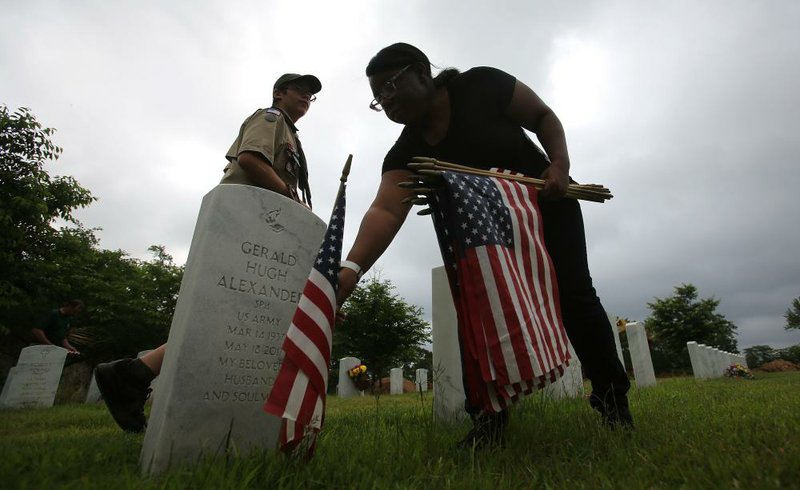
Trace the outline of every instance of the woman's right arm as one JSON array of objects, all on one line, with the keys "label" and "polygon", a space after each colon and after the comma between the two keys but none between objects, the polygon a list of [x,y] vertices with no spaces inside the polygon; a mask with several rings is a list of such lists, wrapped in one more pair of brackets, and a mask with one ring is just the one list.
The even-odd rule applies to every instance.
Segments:
[{"label": "woman's right arm", "polygon": [[[405,198],[415,196],[411,190],[398,187],[398,183],[405,181],[411,172],[404,170],[391,170],[384,173],[375,199],[362,219],[356,239],[346,259],[361,266],[362,273],[370,269],[388,247],[404,222],[411,208],[411,204],[402,202]],[[344,267],[339,273],[339,286],[337,296],[337,301],[340,306],[354,290],[358,281],[355,271]]]}]

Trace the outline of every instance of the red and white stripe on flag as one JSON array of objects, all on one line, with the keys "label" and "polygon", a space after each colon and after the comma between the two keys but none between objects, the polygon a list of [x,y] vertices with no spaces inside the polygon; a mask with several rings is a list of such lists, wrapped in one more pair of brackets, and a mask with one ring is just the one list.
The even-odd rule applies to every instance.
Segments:
[{"label": "red and white stripe on flag", "polygon": [[442,245],[447,243],[454,248],[452,253],[443,253],[445,260],[452,259],[451,285],[459,321],[459,328],[463,346],[463,362],[471,404],[487,411],[499,411],[520,397],[557,380],[570,358],[566,336],[561,318],[555,270],[544,245],[541,217],[537,202],[537,190],[532,186],[500,178],[468,176],[446,171],[447,189],[443,197],[433,202],[434,212],[439,208],[437,231]]},{"label": "red and white stripe on flag", "polygon": [[336,293],[344,227],[345,193],[343,184],[338,197],[325,237],[305,286],[282,347],[285,355],[273,388],[264,407],[265,412],[281,417],[283,421],[280,437],[280,449],[289,452],[304,448],[306,457],[313,455],[317,436],[323,424],[336,306]]},{"label": "red and white stripe on flag", "polygon": [[285,450],[291,450],[303,437],[311,437],[311,448],[316,431],[320,431],[324,414],[324,407],[331,347],[332,332],[331,327],[334,323],[336,302],[335,293],[329,282],[315,269],[313,269],[307,283],[283,345],[285,356],[275,383],[265,406],[265,410],[284,419],[281,434],[280,446]]}]

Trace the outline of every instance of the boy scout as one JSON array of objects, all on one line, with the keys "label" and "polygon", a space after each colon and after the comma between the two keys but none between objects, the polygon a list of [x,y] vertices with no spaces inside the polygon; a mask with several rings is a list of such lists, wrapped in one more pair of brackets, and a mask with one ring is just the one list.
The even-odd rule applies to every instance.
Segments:
[{"label": "boy scout", "polygon": [[[311,207],[311,196],[308,184],[308,175],[306,161],[297,133],[295,122],[305,115],[315,98],[315,94],[321,90],[321,84],[318,78],[312,75],[304,75],[289,73],[278,78],[274,85],[272,106],[267,109],[259,109],[244,121],[237,137],[226,155],[228,162],[221,183],[244,184],[262,187],[279,193]],[[298,193],[298,189],[302,194],[302,199]]]}]

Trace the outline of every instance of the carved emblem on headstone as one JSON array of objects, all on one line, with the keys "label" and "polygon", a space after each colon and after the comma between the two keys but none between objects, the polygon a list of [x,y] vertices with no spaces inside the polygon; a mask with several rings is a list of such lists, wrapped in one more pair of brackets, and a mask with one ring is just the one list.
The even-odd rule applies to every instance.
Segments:
[{"label": "carved emblem on headstone", "polygon": [[285,227],[277,222],[277,219],[281,212],[281,209],[274,209],[276,210],[269,211],[264,219],[267,224],[269,228],[278,233],[284,231]]}]

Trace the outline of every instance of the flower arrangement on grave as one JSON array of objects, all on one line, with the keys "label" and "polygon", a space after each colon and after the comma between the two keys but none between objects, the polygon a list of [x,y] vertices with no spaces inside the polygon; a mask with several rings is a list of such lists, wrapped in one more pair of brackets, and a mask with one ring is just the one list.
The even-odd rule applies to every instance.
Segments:
[{"label": "flower arrangement on grave", "polygon": [[726,377],[748,379],[753,379],[753,376],[750,370],[746,367],[740,364],[734,364],[725,369],[724,374]]},{"label": "flower arrangement on grave", "polygon": [[367,368],[364,364],[360,364],[352,368],[347,371],[348,376],[359,390],[366,390],[370,388],[370,384],[369,379],[367,373]]}]

